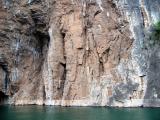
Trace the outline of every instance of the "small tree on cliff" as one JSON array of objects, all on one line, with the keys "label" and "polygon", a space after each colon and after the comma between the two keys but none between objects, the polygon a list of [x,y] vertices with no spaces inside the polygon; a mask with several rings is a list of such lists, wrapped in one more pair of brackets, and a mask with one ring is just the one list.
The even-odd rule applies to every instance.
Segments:
[{"label": "small tree on cliff", "polygon": [[155,44],[160,44],[160,21],[159,21],[153,25],[153,27],[151,35],[151,40],[153,40]]}]

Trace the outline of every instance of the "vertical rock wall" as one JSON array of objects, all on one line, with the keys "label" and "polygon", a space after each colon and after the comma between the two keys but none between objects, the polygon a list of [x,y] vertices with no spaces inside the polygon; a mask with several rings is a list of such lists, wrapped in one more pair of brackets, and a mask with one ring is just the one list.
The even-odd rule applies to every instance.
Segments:
[{"label": "vertical rock wall", "polygon": [[160,13],[159,8],[160,4],[159,0],[136,0],[132,1],[128,0],[28,0],[21,1],[3,0],[0,4],[0,47],[0,91],[9,96],[9,103],[14,104],[37,104],[70,106],[115,106],[124,107],[147,106],[160,106],[159,95],[159,45],[151,46],[151,42],[149,34],[153,24],[159,21]]}]

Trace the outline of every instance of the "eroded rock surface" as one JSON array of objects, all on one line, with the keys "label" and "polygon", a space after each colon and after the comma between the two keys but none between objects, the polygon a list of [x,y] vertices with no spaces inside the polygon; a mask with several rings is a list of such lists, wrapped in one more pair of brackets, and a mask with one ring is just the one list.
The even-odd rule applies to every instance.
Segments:
[{"label": "eroded rock surface", "polygon": [[[116,106],[123,107],[146,106],[151,106],[156,107],[160,106],[159,83],[159,61],[160,57],[159,49],[159,45],[154,45],[154,47],[150,45],[150,39],[148,34],[153,23],[159,21],[160,15],[160,4],[159,0],[136,0],[132,1],[128,0],[25,0],[21,1],[15,0],[1,0],[0,5],[0,92],[9,97],[8,103],[17,105],[28,104],[74,106]],[[1,100],[4,100],[1,94]]]}]

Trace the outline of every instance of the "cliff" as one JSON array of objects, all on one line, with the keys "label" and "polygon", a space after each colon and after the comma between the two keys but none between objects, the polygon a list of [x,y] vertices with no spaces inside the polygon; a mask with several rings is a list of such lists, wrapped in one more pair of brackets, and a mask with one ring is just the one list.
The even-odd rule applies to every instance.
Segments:
[{"label": "cliff", "polygon": [[73,106],[108,106],[131,107],[143,106],[146,107],[160,107],[160,44],[157,43],[158,38],[152,39],[152,33],[154,30],[154,24],[160,20],[160,0],[21,0],[0,0],[0,102],[7,100],[8,104],[22,105],[27,104]]}]

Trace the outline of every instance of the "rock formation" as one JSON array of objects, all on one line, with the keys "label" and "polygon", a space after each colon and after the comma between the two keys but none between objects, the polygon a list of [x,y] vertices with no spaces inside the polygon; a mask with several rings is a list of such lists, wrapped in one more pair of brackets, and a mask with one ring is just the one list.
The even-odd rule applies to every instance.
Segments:
[{"label": "rock formation", "polygon": [[160,20],[160,0],[20,0],[0,0],[0,102],[7,100],[8,104],[22,105],[27,104],[50,105],[73,106],[107,106],[130,107],[144,106],[145,107],[160,107],[160,48],[160,44],[154,44],[150,36],[153,24]]}]

